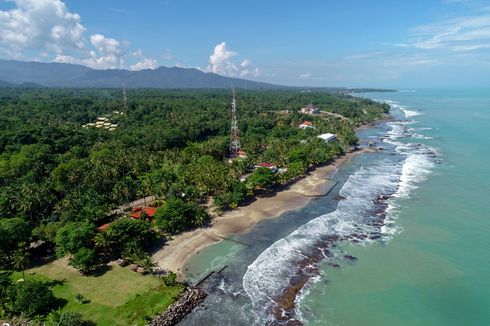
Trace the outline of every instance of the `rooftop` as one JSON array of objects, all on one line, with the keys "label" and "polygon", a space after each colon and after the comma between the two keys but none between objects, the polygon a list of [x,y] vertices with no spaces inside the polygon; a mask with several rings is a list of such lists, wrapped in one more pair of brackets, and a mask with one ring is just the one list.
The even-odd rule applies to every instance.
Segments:
[{"label": "rooftop", "polygon": [[153,207],[144,207],[146,208],[140,207],[136,207],[138,208],[133,208],[131,215],[132,218],[136,219],[140,219],[144,211],[145,215],[149,218],[153,218],[156,215],[157,209]]}]

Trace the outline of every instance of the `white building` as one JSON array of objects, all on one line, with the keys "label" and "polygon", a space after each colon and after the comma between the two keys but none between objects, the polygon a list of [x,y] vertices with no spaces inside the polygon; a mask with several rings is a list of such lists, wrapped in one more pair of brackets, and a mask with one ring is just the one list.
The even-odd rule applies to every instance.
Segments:
[{"label": "white building", "polygon": [[319,114],[320,112],[319,108],[314,106],[313,104],[310,104],[305,107],[300,109],[300,112],[304,114]]},{"label": "white building", "polygon": [[335,141],[337,138],[338,137],[334,134],[329,133],[325,133],[318,136],[317,137],[323,140],[327,143],[329,143]]}]

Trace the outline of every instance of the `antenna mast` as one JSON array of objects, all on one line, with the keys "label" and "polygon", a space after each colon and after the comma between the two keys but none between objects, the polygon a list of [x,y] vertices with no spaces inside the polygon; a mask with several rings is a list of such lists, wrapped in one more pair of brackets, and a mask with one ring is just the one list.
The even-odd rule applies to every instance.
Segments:
[{"label": "antenna mast", "polygon": [[232,110],[231,111],[232,117],[231,126],[230,147],[230,151],[231,157],[238,157],[239,155],[240,149],[240,145],[239,134],[237,117],[236,112],[236,104],[235,89],[233,88]]},{"label": "antenna mast", "polygon": [[123,85],[123,98],[124,108],[126,111],[127,107],[127,95],[126,86],[123,82],[122,87]]}]

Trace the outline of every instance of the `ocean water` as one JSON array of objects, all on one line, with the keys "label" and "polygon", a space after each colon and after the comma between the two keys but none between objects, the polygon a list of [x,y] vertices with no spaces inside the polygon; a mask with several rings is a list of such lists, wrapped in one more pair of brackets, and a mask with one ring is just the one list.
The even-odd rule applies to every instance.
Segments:
[{"label": "ocean water", "polygon": [[[210,271],[227,266],[221,273],[213,275],[204,285],[210,294],[204,305],[183,321],[182,325],[236,325],[293,324],[299,322],[306,325],[490,325],[490,89],[434,89],[402,91],[394,93],[371,93],[364,96],[391,103],[394,120],[360,132],[361,142],[384,148],[377,153],[362,154],[338,170],[332,177],[340,182],[331,194],[313,201],[304,208],[258,224],[250,233],[235,237],[249,246],[226,241],[206,248],[186,265],[190,279],[195,281]],[[284,304],[290,289],[301,288],[292,307]]]}]

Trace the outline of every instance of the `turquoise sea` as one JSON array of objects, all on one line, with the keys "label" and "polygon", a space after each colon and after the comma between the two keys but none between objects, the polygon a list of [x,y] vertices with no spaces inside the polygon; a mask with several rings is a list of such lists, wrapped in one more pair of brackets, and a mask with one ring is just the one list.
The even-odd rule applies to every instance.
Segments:
[{"label": "turquoise sea", "polygon": [[[228,266],[223,272],[214,275],[204,285],[210,294],[204,305],[183,321],[182,325],[291,325],[301,323],[307,325],[490,325],[490,89],[417,89],[386,93],[369,93],[360,95],[391,103],[394,120],[360,132],[359,136],[365,145],[369,142],[384,149],[376,153],[362,154],[338,170],[333,176],[340,184],[328,196],[312,201],[304,208],[258,224],[250,233],[235,237],[251,246],[225,241],[207,248],[187,263],[189,280],[196,280],[209,271]],[[286,290],[306,277],[308,281],[295,299],[295,308],[281,311],[278,302]]]}]

